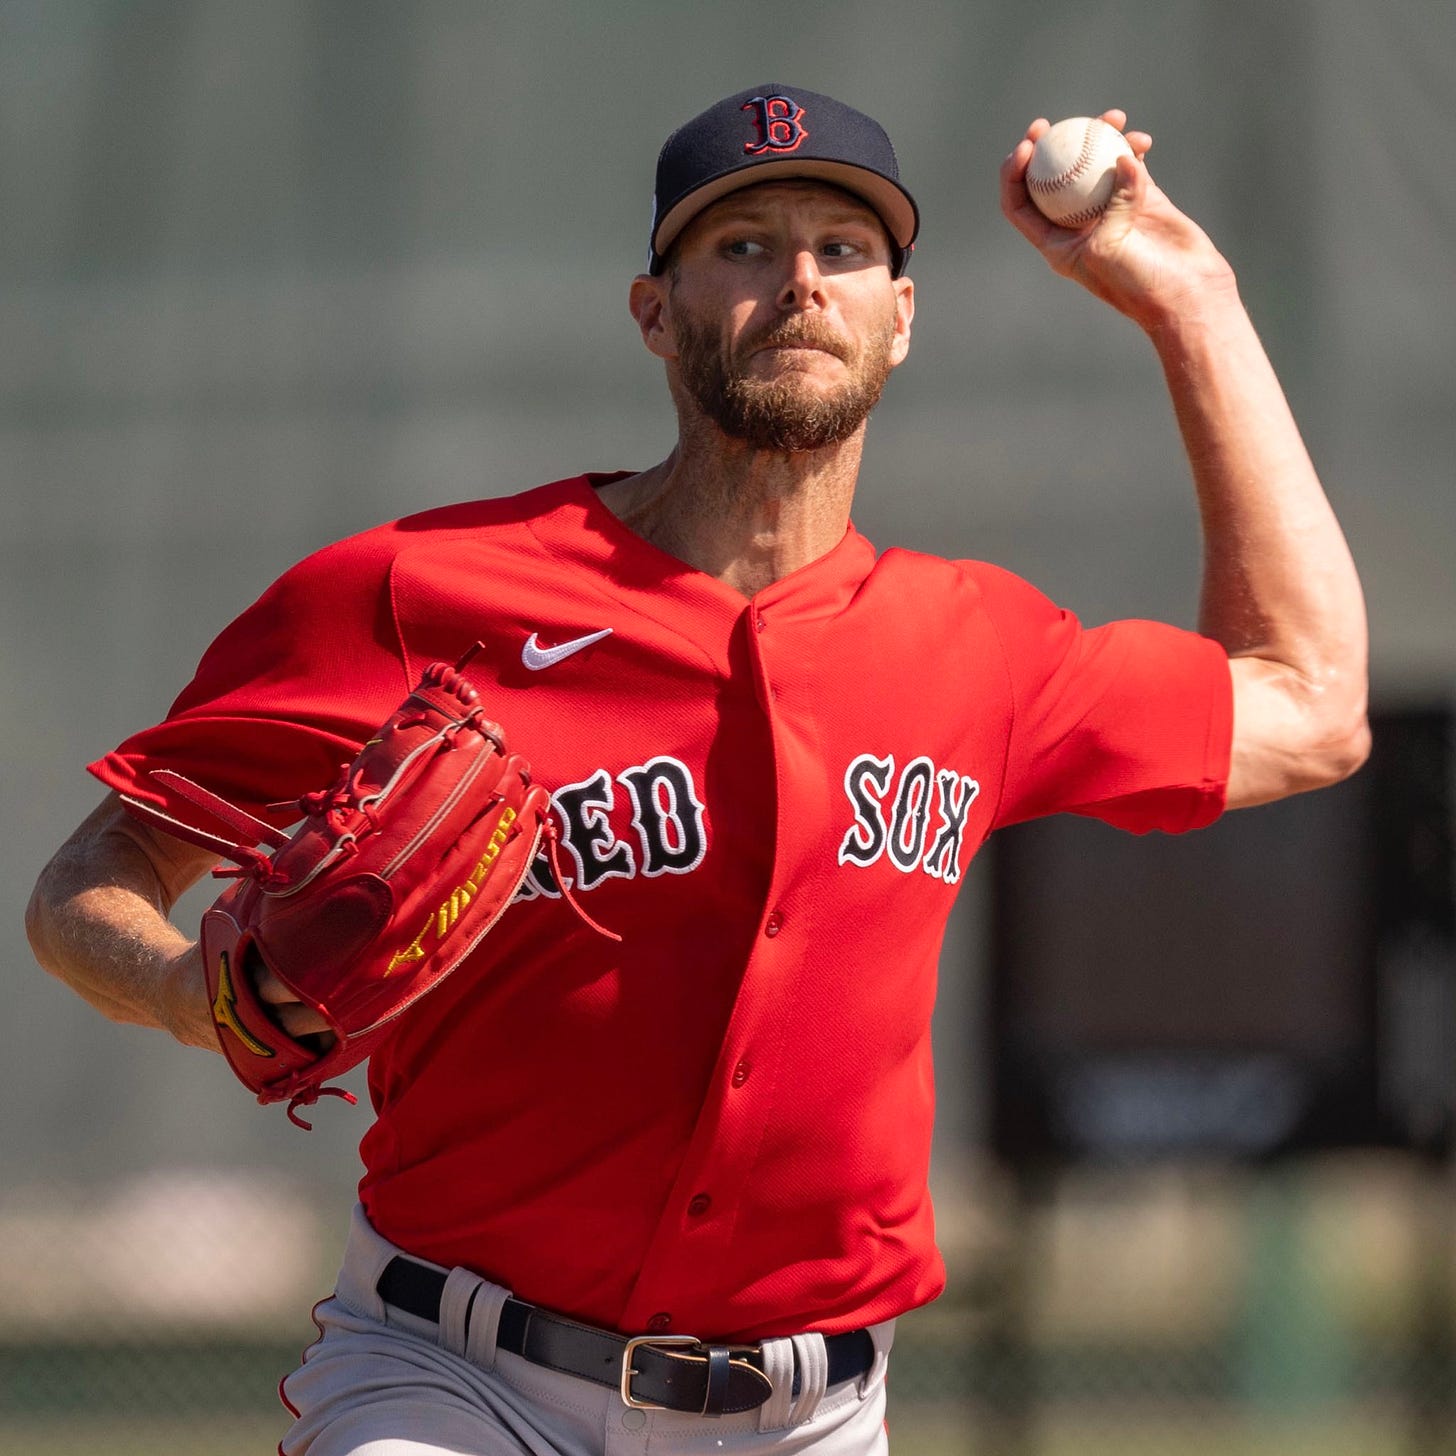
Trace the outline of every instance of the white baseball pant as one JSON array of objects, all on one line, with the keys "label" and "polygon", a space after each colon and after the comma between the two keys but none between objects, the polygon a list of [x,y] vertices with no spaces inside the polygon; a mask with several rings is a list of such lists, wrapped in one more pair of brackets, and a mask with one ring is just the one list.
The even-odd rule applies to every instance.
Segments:
[{"label": "white baseball pant", "polygon": [[320,1336],[279,1389],[297,1419],[279,1446],[280,1456],[699,1456],[888,1456],[885,1428],[885,1373],[895,1322],[872,1327],[875,1361],[867,1376],[826,1390],[823,1337],[811,1334],[764,1341],[765,1368],[776,1388],[766,1403],[754,1412],[713,1417],[628,1407],[615,1390],[532,1363],[495,1345],[497,1323],[507,1291],[460,1268],[448,1273],[438,1324],[384,1304],[376,1289],[382,1271],[400,1250],[378,1235],[356,1207],[335,1295],[314,1310]]}]

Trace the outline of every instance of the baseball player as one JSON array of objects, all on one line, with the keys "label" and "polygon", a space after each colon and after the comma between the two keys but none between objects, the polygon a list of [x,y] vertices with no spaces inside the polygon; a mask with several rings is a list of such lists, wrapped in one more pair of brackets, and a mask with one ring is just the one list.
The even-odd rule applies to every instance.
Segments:
[{"label": "baseball player", "polygon": [[[1034,122],[1001,167],[1002,210],[1046,259],[1143,328],[1162,362],[1199,496],[1207,548],[1200,634],[1136,620],[1088,629],[1005,569],[874,547],[849,524],[867,416],[910,347],[917,210],[880,125],[832,98],[772,84],[725,98],[671,134],[658,159],[648,269],[631,282],[630,306],[646,348],[662,361],[680,432],[672,454],[646,471],[575,476],[512,496],[428,511],[326,548],[289,571],[219,636],[167,717],[90,766],[111,793],[44,871],[29,918],[38,959],[113,1019],[157,1026],[198,1047],[218,1045],[198,950],[166,912],[214,857],[129,816],[117,792],[180,814],[152,770],[172,769],[283,827],[277,804],[325,784],[429,662],[485,644],[472,668],[496,717],[551,792],[563,874],[539,857],[478,955],[409,1011],[371,1057],[361,1189],[336,1291],[315,1313],[320,1336],[282,1388],[296,1420],[279,1448],[289,1456],[811,1450],[829,1455],[885,1451],[885,1373],[895,1319],[942,1289],[926,1184],[932,1121],[930,1022],[941,930],[972,855],[995,827],[1058,811],[1085,814],[1137,831],[1194,829],[1222,811],[1340,780],[1366,755],[1364,606],[1348,552],[1222,256],[1152,182],[1136,131],[1108,212],[1083,231],[1057,229],[1030,206],[1023,175],[1045,121]],[[286,1031],[305,1037],[326,1024],[265,969],[256,987]],[[621,942],[595,934],[566,902],[566,888]]]}]

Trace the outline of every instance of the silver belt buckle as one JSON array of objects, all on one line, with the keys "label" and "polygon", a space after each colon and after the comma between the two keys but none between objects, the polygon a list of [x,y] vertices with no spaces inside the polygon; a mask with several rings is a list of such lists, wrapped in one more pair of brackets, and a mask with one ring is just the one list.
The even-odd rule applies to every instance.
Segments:
[{"label": "silver belt buckle", "polygon": [[628,1339],[623,1355],[620,1385],[620,1395],[625,1405],[631,1408],[646,1410],[660,1410],[670,1408],[657,1403],[641,1400],[634,1396],[631,1389],[632,1380],[639,1372],[633,1367],[632,1360],[636,1350],[642,1346],[652,1347],[677,1348],[700,1345],[699,1338],[689,1335],[664,1335],[660,1336],[637,1336]]}]

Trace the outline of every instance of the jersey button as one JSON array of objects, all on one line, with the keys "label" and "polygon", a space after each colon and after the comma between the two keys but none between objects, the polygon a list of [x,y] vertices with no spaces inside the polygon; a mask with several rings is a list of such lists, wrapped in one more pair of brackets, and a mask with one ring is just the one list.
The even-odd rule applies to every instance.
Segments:
[{"label": "jersey button", "polygon": [[712,1203],[711,1197],[705,1193],[699,1193],[690,1200],[687,1207],[690,1215],[696,1217],[700,1217],[708,1212]]},{"label": "jersey button", "polygon": [[782,930],[783,917],[779,911],[774,911],[769,916],[764,929],[764,934],[770,938],[775,937]]},{"label": "jersey button", "polygon": [[766,619],[762,612],[755,612],[754,623],[755,629],[759,632],[763,632],[766,628],[767,624]]},{"label": "jersey button", "polygon": [[748,1061],[739,1061],[733,1070],[730,1083],[735,1087],[741,1087],[748,1079],[751,1069]]},{"label": "jersey button", "polygon": [[672,1314],[665,1312],[660,1312],[651,1316],[648,1322],[648,1329],[653,1332],[660,1332],[670,1329],[672,1322]]}]

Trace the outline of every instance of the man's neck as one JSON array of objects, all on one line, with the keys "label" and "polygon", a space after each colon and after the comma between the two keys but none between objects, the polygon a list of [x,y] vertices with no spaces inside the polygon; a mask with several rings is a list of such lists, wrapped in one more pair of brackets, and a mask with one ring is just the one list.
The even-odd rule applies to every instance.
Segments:
[{"label": "man's neck", "polygon": [[791,454],[753,450],[714,431],[683,436],[669,458],[644,472],[602,487],[599,498],[627,527],[663,551],[729,585],[747,597],[831,551],[845,535],[862,452],[863,429],[839,445],[818,451]]}]

